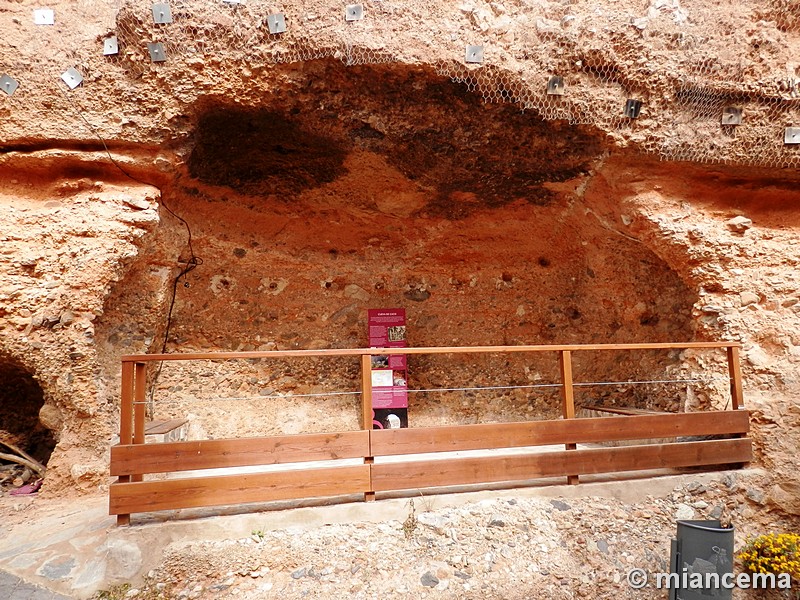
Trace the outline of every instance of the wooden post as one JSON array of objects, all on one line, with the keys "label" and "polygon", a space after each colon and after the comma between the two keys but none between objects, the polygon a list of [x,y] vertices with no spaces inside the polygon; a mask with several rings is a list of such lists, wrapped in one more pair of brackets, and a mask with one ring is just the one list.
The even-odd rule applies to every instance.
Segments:
[{"label": "wooden post", "polygon": [[[123,362],[122,367],[119,441],[120,444],[131,444],[133,440],[134,383],[134,364],[130,362]],[[130,514],[121,514],[117,516],[117,526],[130,525]],[[117,481],[120,483],[126,483],[130,481],[130,476],[120,476]]]},{"label": "wooden post", "polygon": [[[568,350],[563,350],[559,352],[559,363],[562,387],[562,407],[564,419],[575,419],[575,412],[573,382],[572,373],[571,352]],[[568,475],[568,484],[577,484],[580,478],[576,475]],[[573,443],[569,443],[565,445],[567,450],[575,450],[577,445]]]},{"label": "wooden post", "polygon": [[143,444],[145,440],[146,396],[146,363],[135,363],[134,386],[134,420],[133,443],[138,444]]},{"label": "wooden post", "polygon": [[372,430],[372,390],[371,367],[371,355],[361,355],[361,362],[362,376],[361,387],[362,409],[361,421],[362,429],[368,430]]},{"label": "wooden post", "polygon": [[[146,398],[146,363],[135,363],[134,376],[134,416],[133,439],[133,444],[145,444],[145,438]],[[131,481],[142,481],[142,475],[133,475]]]},{"label": "wooden post", "polygon": [[121,396],[120,419],[120,431],[119,429],[120,444],[131,444],[133,440],[132,428],[133,424],[134,396],[134,364],[130,362],[122,362],[122,369]]},{"label": "wooden post", "polygon": [[[373,418],[372,399],[372,376],[371,378],[372,362],[371,355],[361,355],[362,382],[362,429],[371,431]],[[370,473],[370,489],[364,493],[364,500],[368,502],[375,500],[375,493],[372,488],[371,477]],[[364,465],[370,465],[374,464],[374,458],[372,455],[364,457]],[[370,441],[370,454],[372,453]]]},{"label": "wooden post", "polygon": [[728,346],[727,351],[728,364],[730,379],[730,384],[732,407],[733,410],[737,410],[743,406],[743,396],[739,350],[739,346]]}]

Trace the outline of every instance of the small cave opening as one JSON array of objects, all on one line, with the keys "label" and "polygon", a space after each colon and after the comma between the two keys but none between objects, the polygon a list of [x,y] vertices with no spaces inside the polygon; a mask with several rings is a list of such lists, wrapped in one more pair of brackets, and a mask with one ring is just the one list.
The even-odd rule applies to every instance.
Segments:
[{"label": "small cave opening", "polygon": [[[41,415],[45,404],[44,392],[32,373],[17,363],[6,359],[0,359],[0,440],[3,444],[0,449],[5,454],[17,455],[8,444],[24,452],[43,465],[47,464],[56,444],[56,433],[43,424]],[[24,472],[23,468],[13,461],[0,459],[0,469],[7,472],[13,470],[6,468],[14,465],[17,471]],[[36,476],[29,473],[25,477]]]}]

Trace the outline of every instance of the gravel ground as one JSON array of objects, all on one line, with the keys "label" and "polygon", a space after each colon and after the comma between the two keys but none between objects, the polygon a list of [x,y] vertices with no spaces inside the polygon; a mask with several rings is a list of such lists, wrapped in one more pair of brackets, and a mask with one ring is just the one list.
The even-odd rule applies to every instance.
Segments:
[{"label": "gravel ground", "polygon": [[[329,598],[341,597],[364,598],[653,598],[665,594],[651,587],[634,591],[626,581],[630,569],[641,568],[652,574],[668,570],[670,540],[675,534],[675,519],[719,519],[736,527],[735,542],[737,552],[748,537],[769,531],[791,531],[797,524],[775,513],[752,477],[745,480],[733,473],[711,482],[688,481],[664,497],[647,496],[637,504],[596,497],[561,499],[509,497],[481,501],[456,507],[435,509],[436,498],[423,496],[409,501],[406,521],[333,525],[313,530],[290,529],[265,531],[254,530],[248,538],[174,544],[168,548],[162,565],[150,571],[142,587],[115,591],[129,597],[194,599]],[[777,592],[758,596],[737,590],[738,598],[782,597]]]}]

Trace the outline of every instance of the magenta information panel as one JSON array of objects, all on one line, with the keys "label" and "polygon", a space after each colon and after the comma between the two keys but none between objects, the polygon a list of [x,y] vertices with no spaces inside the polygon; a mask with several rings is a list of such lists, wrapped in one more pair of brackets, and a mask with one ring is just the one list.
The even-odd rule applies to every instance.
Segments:
[{"label": "magenta information panel", "polygon": [[[408,405],[406,355],[377,355],[372,357],[372,365],[371,378],[372,382],[373,424],[374,428],[390,428],[407,427],[407,409]],[[368,309],[369,346],[375,348],[407,348],[405,308],[393,309]]]}]

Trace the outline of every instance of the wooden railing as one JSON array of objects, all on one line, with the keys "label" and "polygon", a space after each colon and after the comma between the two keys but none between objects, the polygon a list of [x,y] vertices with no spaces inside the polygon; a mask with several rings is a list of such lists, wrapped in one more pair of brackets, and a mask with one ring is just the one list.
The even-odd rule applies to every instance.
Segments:
[{"label": "wooden railing", "polygon": [[[748,463],[752,456],[748,413],[742,409],[742,388],[738,343],[683,343],[547,346],[443,347],[388,349],[349,349],[142,355],[122,357],[122,398],[119,443],[111,448],[111,474],[119,479],[110,486],[110,513],[118,516],[118,524],[127,524],[132,513],[182,508],[213,506],[302,498],[361,494],[369,501],[379,492],[505,482],[522,482],[545,477],[564,477],[576,484],[580,475],[664,468]],[[362,431],[145,444],[147,362],[276,358],[358,356],[362,366],[361,413]],[[371,355],[514,353],[521,352],[558,352],[563,419],[542,421],[385,430],[372,430]],[[725,349],[727,356],[732,410],[591,418],[575,418],[572,372],[572,352],[622,350],[626,351],[688,349]],[[143,475],[221,468],[260,466],[334,460],[333,466],[247,474],[205,476],[143,481]],[[418,458],[381,462],[382,458],[457,451],[525,448],[563,444],[565,450],[474,457]],[[693,437],[719,436],[711,439],[607,448],[577,449],[577,444]],[[358,459],[360,464],[335,465],[335,461]]]}]

